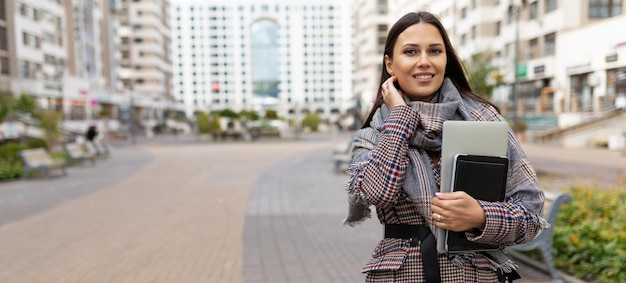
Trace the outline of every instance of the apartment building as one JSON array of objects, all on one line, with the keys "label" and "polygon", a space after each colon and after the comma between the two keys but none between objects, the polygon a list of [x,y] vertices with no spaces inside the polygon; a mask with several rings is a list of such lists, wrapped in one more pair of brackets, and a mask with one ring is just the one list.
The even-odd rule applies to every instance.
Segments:
[{"label": "apartment building", "polygon": [[120,53],[117,69],[118,79],[121,83],[123,91],[129,91],[130,103],[134,113],[150,120],[162,120],[166,114],[166,109],[171,109],[173,100],[172,91],[172,75],[170,9],[170,4],[168,0],[121,0],[119,11],[116,20],[120,22],[116,32],[121,41],[117,46]]},{"label": "apartment building", "polygon": [[253,110],[262,115],[267,109],[276,110],[279,116],[297,120],[309,112],[316,112],[332,123],[348,108],[349,99],[352,95],[352,37],[351,6],[349,1],[282,1],[272,0],[254,1],[178,0],[172,6],[174,79],[174,95],[177,100],[184,103],[187,115],[192,115],[194,110],[215,111],[230,109],[236,111]]},{"label": "apartment building", "polygon": [[408,11],[427,10],[440,16],[460,57],[467,61],[476,52],[488,52],[492,57],[492,64],[498,68],[497,74],[504,78],[504,85],[495,88],[492,98],[507,115],[519,114],[536,116],[547,115],[559,115],[565,113],[596,114],[620,107],[624,107],[626,79],[624,73],[626,45],[626,36],[616,31],[626,28],[625,8],[626,1],[565,0],[450,0],[424,1],[390,0],[390,13],[395,15],[393,21]]},{"label": "apartment building", "polygon": [[5,0],[0,2],[1,9],[0,14],[0,53],[2,90],[14,94],[25,93],[35,95],[41,104],[47,107],[62,109],[64,64],[67,56],[65,49],[65,12],[60,1],[50,0],[44,1],[22,0],[17,1]]},{"label": "apartment building", "polygon": [[3,93],[7,93],[11,91],[11,78],[17,76],[17,65],[15,49],[10,47],[15,46],[15,34],[12,28],[14,25],[14,18],[12,17],[10,12],[15,10],[14,2],[5,0],[0,0],[0,91]]},{"label": "apartment building", "polygon": [[[390,27],[389,8],[389,3],[385,0],[376,1],[366,0],[357,0],[354,6],[359,8],[353,10],[354,29],[353,33],[354,41],[354,73],[353,77],[354,87],[354,99],[355,107],[360,115],[355,115],[355,117],[365,116],[372,106],[378,91],[380,75],[382,70],[384,49],[387,33]],[[361,124],[357,117],[356,126]]]}]

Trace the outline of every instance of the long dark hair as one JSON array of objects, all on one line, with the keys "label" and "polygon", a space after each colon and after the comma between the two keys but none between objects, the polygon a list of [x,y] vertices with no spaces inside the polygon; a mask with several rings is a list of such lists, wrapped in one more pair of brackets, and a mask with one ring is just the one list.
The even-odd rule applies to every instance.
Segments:
[{"label": "long dark hair", "polygon": [[[399,35],[410,26],[420,23],[425,23],[430,24],[437,28],[443,39],[447,58],[447,63],[445,71],[445,76],[450,79],[461,95],[466,96],[472,99],[491,105],[499,112],[499,108],[495,105],[487,100],[473,93],[469,83],[465,75],[465,69],[455,50],[453,48],[446,31],[438,17],[428,12],[423,11],[418,13],[413,12],[405,15],[396,22],[390,29],[385,43],[384,54],[393,59],[393,50]],[[381,85],[391,76],[385,67],[385,60],[383,55],[383,61],[381,75],[379,85],[375,102],[367,118],[361,128],[368,127],[376,110],[384,103],[382,95],[382,90]]]}]

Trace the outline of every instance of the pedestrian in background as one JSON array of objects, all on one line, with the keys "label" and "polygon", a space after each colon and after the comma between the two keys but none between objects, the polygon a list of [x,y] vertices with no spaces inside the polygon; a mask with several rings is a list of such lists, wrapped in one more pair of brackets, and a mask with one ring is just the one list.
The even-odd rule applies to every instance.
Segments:
[{"label": "pedestrian in background", "polygon": [[350,208],[345,224],[353,226],[370,217],[369,206],[374,205],[379,219],[387,234],[376,247],[369,261],[361,270],[366,273],[366,282],[500,282],[520,278],[515,271],[517,266],[503,249],[486,252],[475,251],[450,254],[437,254],[434,235],[437,227],[459,232],[465,230],[468,240],[505,247],[531,241],[539,230],[548,226],[547,222],[541,217],[544,199],[537,177],[513,133],[509,129],[508,148],[509,167],[505,202],[487,202],[475,199],[464,192],[439,193],[442,125],[445,120],[466,120],[505,121],[495,105],[473,93],[467,80],[462,63],[452,46],[445,29],[437,16],[427,12],[408,13],[398,20],[389,31],[386,42],[380,84],[374,105],[364,124],[354,137],[352,160],[349,170],[350,178],[347,184]]},{"label": "pedestrian in background", "polygon": [[86,138],[88,142],[92,142],[93,143],[95,138],[98,136],[98,132],[96,126],[94,125],[90,125],[86,133]]}]

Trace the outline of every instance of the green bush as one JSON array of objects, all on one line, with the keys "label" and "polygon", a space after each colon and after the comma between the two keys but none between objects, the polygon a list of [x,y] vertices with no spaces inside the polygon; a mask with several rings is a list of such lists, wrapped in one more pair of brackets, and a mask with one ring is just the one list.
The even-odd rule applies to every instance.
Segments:
[{"label": "green bush", "polygon": [[23,167],[20,162],[16,161],[10,162],[10,161],[6,159],[0,158],[0,181],[2,180],[6,180],[18,178],[22,176],[23,174]]},{"label": "green bush", "polygon": [[0,146],[0,160],[3,160],[9,163],[17,162],[20,161],[19,152],[19,151],[27,149],[27,147],[21,144],[13,142],[9,142]]},{"label": "green bush", "polygon": [[555,230],[553,249],[555,264],[561,269],[579,278],[593,282],[626,282],[626,231],[626,204],[626,190],[614,190],[594,189],[583,187],[575,187],[570,192],[573,198],[572,204],[562,206],[559,213]]},{"label": "green bush", "polygon": [[40,148],[42,147],[48,150],[48,143],[45,139],[37,138],[30,138],[32,139],[28,139],[26,143],[28,148],[30,149],[35,148]]}]

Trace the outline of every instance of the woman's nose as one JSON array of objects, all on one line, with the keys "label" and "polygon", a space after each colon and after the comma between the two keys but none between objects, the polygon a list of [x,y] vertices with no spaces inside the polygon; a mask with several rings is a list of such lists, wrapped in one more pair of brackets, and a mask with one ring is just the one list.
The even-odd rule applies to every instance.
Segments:
[{"label": "woman's nose", "polygon": [[430,63],[427,52],[423,52],[419,55],[417,65],[419,67],[427,67],[431,64]]}]

